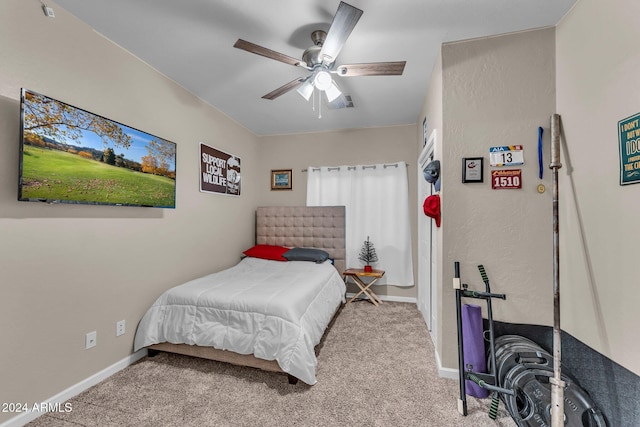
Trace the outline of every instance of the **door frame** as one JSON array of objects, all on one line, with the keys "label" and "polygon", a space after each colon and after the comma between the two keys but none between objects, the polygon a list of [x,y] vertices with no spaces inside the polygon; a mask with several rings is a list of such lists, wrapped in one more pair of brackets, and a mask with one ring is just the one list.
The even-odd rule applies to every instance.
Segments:
[{"label": "door frame", "polygon": [[[437,321],[436,286],[437,271],[436,252],[434,222],[424,214],[423,205],[425,197],[433,194],[433,186],[424,179],[423,170],[433,158],[437,135],[436,128],[431,133],[418,158],[418,184],[417,189],[418,201],[418,271],[417,304],[419,310],[422,314],[433,341],[438,341],[434,335],[437,330],[436,319]],[[428,264],[424,262],[423,258],[428,259]]]}]

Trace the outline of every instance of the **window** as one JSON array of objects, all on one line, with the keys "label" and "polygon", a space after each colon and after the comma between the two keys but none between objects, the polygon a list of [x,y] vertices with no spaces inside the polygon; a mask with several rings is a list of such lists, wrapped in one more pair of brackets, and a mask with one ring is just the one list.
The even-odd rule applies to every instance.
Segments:
[{"label": "window", "polygon": [[406,163],[385,164],[329,167],[309,167],[307,181],[307,206],[333,206],[344,205],[346,209],[346,267],[361,267],[358,255],[364,241],[369,237],[374,246],[379,259],[373,268],[385,270],[386,283],[398,286],[414,286],[413,274],[409,212],[407,169]]}]

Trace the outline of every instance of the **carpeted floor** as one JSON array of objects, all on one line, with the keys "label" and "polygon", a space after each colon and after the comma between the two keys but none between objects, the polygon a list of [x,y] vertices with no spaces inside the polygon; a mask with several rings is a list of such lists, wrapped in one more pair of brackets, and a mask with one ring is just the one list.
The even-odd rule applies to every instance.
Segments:
[{"label": "carpeted floor", "polygon": [[379,307],[362,300],[345,306],[326,336],[318,357],[317,385],[309,386],[301,382],[293,386],[288,384],[286,376],[189,357],[162,353],[154,358],[145,358],[70,400],[72,411],[67,413],[48,413],[27,425],[31,427],[114,426],[278,426],[474,426],[516,426],[501,403],[497,420],[488,418],[489,399],[468,398],[468,414],[465,418],[457,412],[458,381],[438,378],[432,343],[421,315],[414,304],[386,302]]}]

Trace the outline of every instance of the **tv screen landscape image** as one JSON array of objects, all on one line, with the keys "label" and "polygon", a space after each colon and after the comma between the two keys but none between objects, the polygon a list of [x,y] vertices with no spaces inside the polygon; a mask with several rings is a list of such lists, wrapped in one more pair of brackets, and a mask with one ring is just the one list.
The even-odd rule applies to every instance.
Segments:
[{"label": "tv screen landscape image", "polygon": [[21,103],[20,172],[18,197],[19,201],[36,201],[40,202],[175,208],[176,198],[176,144],[158,137],[29,90],[22,88]]}]

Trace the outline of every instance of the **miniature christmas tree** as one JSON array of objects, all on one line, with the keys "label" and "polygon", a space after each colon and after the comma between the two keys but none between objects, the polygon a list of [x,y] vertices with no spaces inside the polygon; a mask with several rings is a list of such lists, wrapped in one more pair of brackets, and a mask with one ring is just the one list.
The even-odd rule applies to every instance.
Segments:
[{"label": "miniature christmas tree", "polygon": [[373,243],[369,241],[369,236],[367,236],[367,240],[363,242],[363,246],[359,255],[359,259],[365,263],[365,271],[371,271],[371,263],[374,263],[378,261],[378,259]]}]

